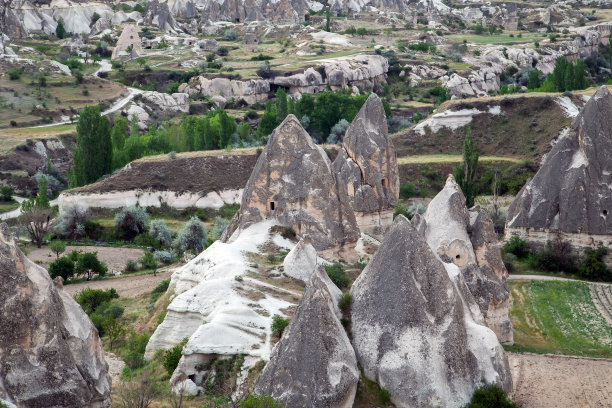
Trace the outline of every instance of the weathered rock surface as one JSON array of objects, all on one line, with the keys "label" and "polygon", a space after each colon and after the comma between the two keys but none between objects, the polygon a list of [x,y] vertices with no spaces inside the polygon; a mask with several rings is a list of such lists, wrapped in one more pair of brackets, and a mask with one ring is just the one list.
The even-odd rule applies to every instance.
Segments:
[{"label": "weathered rock surface", "polygon": [[188,84],[183,84],[179,87],[179,91],[192,95],[200,94],[211,97],[220,96],[226,99],[244,100],[248,104],[252,104],[264,102],[268,99],[268,94],[270,91],[270,85],[268,81],[263,79],[237,80],[232,80],[225,78],[219,78],[209,79],[203,76],[198,76],[190,80]]},{"label": "weathered rock surface", "polygon": [[307,240],[301,239],[298,243],[286,256],[283,262],[283,271],[286,275],[304,282],[308,282],[317,265],[317,258],[318,256],[315,248]]},{"label": "weathered rock surface", "polygon": [[143,24],[145,25],[158,27],[160,30],[168,32],[176,32],[180,31],[174,18],[169,9],[168,1],[162,2],[158,0],[152,0],[147,3],[143,17]]},{"label": "weathered rock surface", "polygon": [[523,187],[508,210],[507,233],[522,235],[534,243],[543,245],[548,240],[552,240],[559,234],[576,249],[592,246],[602,243],[608,245],[612,231],[612,222],[608,219],[612,211],[612,163],[609,158],[612,153],[612,123],[609,119],[612,114],[612,95],[604,85],[596,92],[573,122],[571,128],[553,147],[535,176]]},{"label": "weathered rock surface", "polygon": [[326,275],[321,266],[318,273],[312,273],[305,292],[290,323],[278,344],[275,346],[269,362],[259,376],[255,385],[255,393],[269,395],[288,407],[339,408],[352,407],[355,396],[359,375],[355,353],[343,327],[336,313],[336,300],[331,294],[320,276]]},{"label": "weathered rock surface", "polygon": [[7,225],[1,223],[0,228],[0,309],[0,401],[5,401],[21,407],[110,407],[110,390],[111,382],[102,346],[97,331],[81,307],[63,290],[61,281],[52,282],[47,271],[29,260],[18,248]]},{"label": "weathered rock surface", "polygon": [[357,221],[362,231],[373,231],[383,229],[391,224],[393,208],[397,205],[399,194],[399,174],[394,146],[388,135],[387,125],[384,108],[379,97],[373,93],[369,97],[347,130],[343,141],[342,148],[333,164],[333,168],[338,180],[338,185],[342,195],[347,195],[351,208],[355,211]]},{"label": "weathered rock surface", "polygon": [[494,333],[474,318],[474,312],[478,313],[478,307],[457,288],[460,270],[453,263],[444,264],[437,258],[425,240],[404,216],[398,216],[380,247],[366,268],[352,286],[352,328],[354,349],[365,376],[390,390],[392,402],[399,407],[459,407],[466,403],[483,380],[501,385],[506,391],[510,391],[512,382],[506,357]]},{"label": "weathered rock surface", "polygon": [[353,248],[359,237],[359,232],[352,209],[339,191],[332,169],[332,164],[323,149],[315,144],[294,115],[289,115],[275,130],[270,136],[268,143],[258,160],[243,193],[241,207],[221,238],[225,242],[231,242],[231,236],[250,225],[265,219],[274,219],[281,225],[292,227],[299,237],[309,239],[316,250],[330,257],[343,257],[347,259],[357,259]]},{"label": "weathered rock surface", "polygon": [[485,209],[475,208],[470,212],[465,206],[465,197],[453,177],[449,176],[443,189],[429,204],[423,218],[425,227],[424,235],[430,247],[442,262],[455,264],[462,272],[462,281],[459,290],[467,286],[471,295],[478,305],[487,326],[495,332],[500,342],[513,345],[512,323],[508,316],[510,297],[506,281],[508,273],[502,261],[501,256],[492,222]]}]

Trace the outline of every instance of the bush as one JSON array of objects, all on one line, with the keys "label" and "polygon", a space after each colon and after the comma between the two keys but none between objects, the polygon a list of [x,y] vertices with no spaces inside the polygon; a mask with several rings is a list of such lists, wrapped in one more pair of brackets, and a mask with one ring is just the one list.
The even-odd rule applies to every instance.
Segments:
[{"label": "bush", "polygon": [[128,340],[126,349],[127,351],[122,356],[122,358],[130,369],[134,369],[142,367],[145,363],[144,356],[146,346],[151,336],[145,333],[139,334],[132,332]]},{"label": "bush", "polygon": [[183,251],[192,250],[197,253],[201,252],[206,247],[207,241],[207,230],[204,224],[196,217],[192,217],[184,226],[179,233],[174,243],[174,246]]},{"label": "bush", "polygon": [[338,302],[338,306],[339,308],[342,312],[344,316],[350,316],[351,305],[352,301],[352,295],[348,292],[344,292],[341,296]]},{"label": "bush", "polygon": [[62,241],[55,240],[50,243],[49,244],[49,248],[52,252],[56,254],[56,258],[58,258],[61,253],[65,252],[66,248],[66,243]]},{"label": "bush", "polygon": [[0,201],[9,202],[13,200],[12,195],[13,197],[14,192],[14,188],[9,186],[4,186],[0,187]]},{"label": "bush", "polygon": [[279,403],[269,396],[264,395],[250,394],[246,400],[241,403],[240,408],[284,408],[284,406]]},{"label": "bush", "polygon": [[411,220],[417,213],[420,214],[424,214],[426,210],[426,208],[423,204],[419,203],[417,204],[411,204],[407,209],[407,218]]},{"label": "bush", "polygon": [[61,257],[52,262],[49,266],[49,273],[52,279],[54,279],[60,275],[63,279],[65,281],[73,277],[75,272],[75,264],[70,258],[66,257]]},{"label": "bush", "polygon": [[527,242],[518,235],[514,235],[504,244],[504,251],[507,253],[513,254],[520,258],[525,257],[529,252],[529,246]]},{"label": "bush", "polygon": [[290,321],[291,320],[283,318],[279,315],[274,315],[272,319],[271,330],[273,335],[274,335],[280,338],[282,335],[287,326],[289,325]]},{"label": "bush", "polygon": [[605,281],[612,281],[612,272],[607,267],[603,260],[608,251],[607,247],[601,245],[594,249],[584,249],[585,257],[578,267],[578,274],[582,277],[587,279]]},{"label": "bush", "polygon": [[150,234],[155,238],[161,247],[166,247],[171,245],[172,241],[172,237],[171,233],[164,220],[154,220],[150,222],[149,230]]},{"label": "bush", "polygon": [[351,124],[345,119],[340,119],[331,129],[330,133],[326,141],[327,144],[342,144],[343,139],[347,129]]},{"label": "bush", "polygon": [[95,313],[100,315],[106,318],[118,319],[122,316],[124,312],[124,308],[122,306],[108,302],[104,302],[96,309]]},{"label": "bush", "polygon": [[552,272],[563,272],[572,274],[577,272],[576,260],[572,253],[571,246],[566,242],[560,239],[557,239],[553,241],[548,241],[544,249],[543,250],[531,255],[528,260],[531,267]]},{"label": "bush", "polygon": [[17,69],[12,69],[7,72],[9,76],[10,80],[19,80],[20,78],[22,73],[21,70]]},{"label": "bush", "polygon": [[137,271],[138,269],[138,262],[134,260],[128,260],[125,267],[124,271],[128,273],[132,273]]},{"label": "bush", "polygon": [[410,219],[408,211],[408,209],[403,202],[399,202],[395,208],[394,207],[393,215],[393,219],[395,219],[398,215],[402,215],[409,219]]},{"label": "bush", "polygon": [[325,269],[329,277],[336,286],[341,289],[348,288],[351,280],[347,277],[342,264],[338,263],[334,263],[333,265],[325,265]]},{"label": "bush", "polygon": [[59,220],[54,230],[57,235],[64,238],[73,239],[78,239],[86,236],[87,232],[86,224],[89,219],[89,214],[86,208],[76,205],[66,207],[66,210],[60,215]]},{"label": "bush", "polygon": [[495,384],[487,384],[477,389],[474,393],[469,403],[463,406],[463,408],[518,408],[518,405],[508,399],[507,395],[499,385]]},{"label": "bush", "polygon": [[391,395],[389,390],[385,388],[381,387],[378,391],[378,402],[384,406],[388,405],[391,401]]},{"label": "bush", "polygon": [[174,262],[176,258],[176,253],[173,251],[157,251],[153,254],[158,262],[166,264],[170,264]]},{"label": "bush", "polygon": [[511,253],[505,253],[502,259],[504,265],[508,271],[510,273],[514,272],[516,268],[516,263],[517,259],[516,255],[515,255]]},{"label": "bush", "polygon": [[150,251],[146,251],[144,255],[139,260],[144,270],[145,269],[156,269],[158,264],[157,265],[157,261],[155,257]]},{"label": "bush", "polygon": [[92,278],[95,273],[99,276],[104,276],[107,271],[107,267],[104,263],[99,260],[97,256],[97,251],[92,253],[87,253],[79,254],[76,264],[76,274],[81,275],[86,274],[89,281]]},{"label": "bush", "polygon": [[152,294],[164,294],[167,290],[169,286],[170,282],[170,279],[166,279],[161,282],[153,289]]},{"label": "bush", "polygon": [[146,232],[139,235],[134,238],[134,244],[140,246],[145,247],[158,248],[160,247],[159,242],[148,232]]},{"label": "bush", "polygon": [[219,217],[216,217],[214,223],[213,227],[209,234],[211,240],[215,240],[219,239],[219,238],[225,229],[229,224],[230,221],[227,219]]},{"label": "bush", "polygon": [[102,304],[109,301],[114,298],[120,297],[114,289],[103,290],[88,288],[86,288],[74,295],[74,299],[83,309],[89,316]]},{"label": "bush", "polygon": [[164,352],[163,361],[163,365],[169,375],[172,375],[178,365],[179,362],[182,355],[182,350],[187,342],[189,338],[184,338],[180,343],[169,349]]},{"label": "bush", "polygon": [[227,29],[224,31],[223,38],[224,40],[229,41],[233,41],[237,39],[237,34],[235,30],[231,29]]},{"label": "bush", "polygon": [[122,209],[114,218],[114,222],[118,237],[130,240],[142,233],[147,231],[148,220],[148,216],[145,210],[141,207],[131,206]]},{"label": "bush", "polygon": [[403,199],[407,199],[413,197],[417,197],[420,195],[420,191],[418,191],[418,189],[413,183],[407,182],[409,183],[402,184],[400,187],[399,197]]}]

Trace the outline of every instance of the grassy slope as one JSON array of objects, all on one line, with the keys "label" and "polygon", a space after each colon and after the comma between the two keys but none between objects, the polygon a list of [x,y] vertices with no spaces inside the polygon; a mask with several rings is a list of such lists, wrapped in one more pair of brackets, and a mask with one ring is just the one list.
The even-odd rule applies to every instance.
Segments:
[{"label": "grassy slope", "polygon": [[587,283],[579,282],[544,281],[508,281],[513,302],[510,314],[514,327],[514,335],[515,345],[507,349],[514,351],[523,351],[539,353],[549,353],[596,357],[612,358],[612,327],[608,326],[592,302]]}]

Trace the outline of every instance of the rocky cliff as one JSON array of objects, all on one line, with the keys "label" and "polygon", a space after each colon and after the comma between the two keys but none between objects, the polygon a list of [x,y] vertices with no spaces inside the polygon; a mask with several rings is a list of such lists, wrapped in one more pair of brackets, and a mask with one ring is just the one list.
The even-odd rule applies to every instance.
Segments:
[{"label": "rocky cliff", "polygon": [[353,345],[364,375],[390,391],[392,402],[399,407],[459,407],[466,403],[483,381],[500,384],[506,391],[510,391],[512,382],[506,356],[494,333],[481,323],[482,319],[474,302],[459,287],[460,270],[455,264],[440,262],[422,235],[402,216],[398,216],[374,257],[352,286],[352,325]]},{"label": "rocky cliff", "polygon": [[52,281],[47,271],[31,261],[21,252],[13,238],[9,227],[3,223],[0,227],[0,302],[0,401],[11,403],[19,407],[110,407],[110,380],[102,346],[97,331],[81,307],[63,290],[61,280]]},{"label": "rocky cliff", "polygon": [[333,165],[334,172],[337,176],[339,188],[342,194],[347,196],[361,230],[369,232],[380,231],[391,224],[393,208],[397,205],[399,194],[399,176],[395,150],[392,142],[388,135],[385,113],[381,99],[375,94],[371,94],[347,130],[343,142],[342,147]]},{"label": "rocky cliff", "polygon": [[581,112],[574,120],[570,129],[559,139],[545,159],[540,169],[531,181],[525,185],[509,208],[506,232],[523,236],[535,244],[542,245],[558,236],[568,241],[576,249],[595,246],[601,243],[608,246],[611,242],[612,224],[608,219],[612,210],[612,165],[609,158],[612,153],[612,94],[605,86],[600,88],[586,104]]}]

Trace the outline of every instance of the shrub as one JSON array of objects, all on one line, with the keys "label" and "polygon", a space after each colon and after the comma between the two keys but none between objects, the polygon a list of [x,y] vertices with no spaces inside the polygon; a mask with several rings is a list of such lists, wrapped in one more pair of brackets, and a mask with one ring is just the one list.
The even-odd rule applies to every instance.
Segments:
[{"label": "shrub", "polygon": [[116,319],[120,318],[124,314],[124,309],[122,306],[108,302],[104,302],[96,309],[95,313],[96,313],[107,318],[111,318]]},{"label": "shrub", "polygon": [[346,119],[340,119],[331,129],[330,133],[326,141],[327,144],[341,144],[343,140],[346,131],[350,124]]},{"label": "shrub", "polygon": [[206,247],[207,241],[207,230],[204,224],[196,217],[192,217],[184,226],[179,233],[174,243],[174,246],[183,251],[190,250],[199,253]]},{"label": "shrub", "polygon": [[612,281],[612,274],[603,260],[608,251],[607,247],[601,245],[594,249],[584,249],[585,257],[578,267],[578,274],[582,277],[588,279],[606,281]]},{"label": "shrub", "polygon": [[65,257],[61,257],[52,262],[49,266],[49,273],[52,279],[54,279],[60,275],[64,281],[69,279],[73,277],[75,272],[75,265],[73,261],[69,258]]},{"label": "shrub", "polygon": [[378,402],[384,406],[388,405],[391,401],[391,395],[389,390],[383,387],[380,387],[378,391]]},{"label": "shrub", "polygon": [[104,276],[107,271],[107,267],[104,263],[99,260],[97,256],[97,251],[92,253],[87,253],[79,254],[76,264],[76,273],[79,275],[86,274],[89,281],[92,278],[95,273],[99,276]]},{"label": "shrub", "polygon": [[240,408],[284,408],[284,406],[279,403],[269,396],[264,395],[250,394],[246,400],[241,403]]},{"label": "shrub", "polygon": [[21,70],[17,69],[12,69],[7,72],[9,76],[10,80],[19,80],[21,76]]},{"label": "shrub", "polygon": [[419,203],[417,204],[411,204],[407,209],[407,218],[411,220],[417,213],[420,214],[424,214],[426,210],[426,208],[423,204]]},{"label": "shrub", "polygon": [[134,238],[134,244],[138,245],[139,246],[146,247],[159,248],[160,246],[158,242],[149,232],[146,232],[139,235]]},{"label": "shrub", "polygon": [[271,330],[273,335],[274,335],[280,338],[282,335],[284,331],[289,324],[290,323],[289,319],[282,318],[280,315],[274,315],[272,319]]},{"label": "shrub", "polygon": [[167,279],[162,281],[153,289],[152,294],[162,294],[166,292],[168,288],[170,283],[170,279]]},{"label": "shrub", "polygon": [[12,195],[13,197],[14,192],[14,188],[9,186],[3,186],[1,187],[0,188],[0,200],[2,201],[9,202],[13,200]]},{"label": "shrub", "polygon": [[341,289],[348,288],[350,280],[347,276],[341,263],[335,263],[331,265],[325,265],[325,269],[329,277],[336,286]]},{"label": "shrub", "polygon": [[402,215],[409,219],[410,219],[408,211],[408,209],[403,202],[399,202],[395,208],[394,207],[393,215],[393,219],[395,219],[398,215]]},{"label": "shrub", "polygon": [[553,241],[548,241],[544,249],[530,257],[530,266],[544,270],[554,272],[560,272],[573,273],[577,272],[576,260],[572,253],[571,246],[566,242],[560,239],[556,239]]},{"label": "shrub", "polygon": [[170,264],[174,262],[176,258],[176,254],[174,251],[170,250],[171,251],[157,251],[153,254],[158,262],[166,264]]},{"label": "shrub", "polygon": [[165,247],[171,245],[172,241],[172,236],[170,231],[165,221],[157,219],[159,220],[154,220],[150,222],[149,230],[150,234],[156,239],[160,246]]},{"label": "shrub", "polygon": [[420,191],[418,192],[417,188],[413,183],[407,182],[409,183],[402,184],[400,187],[399,197],[403,199],[419,196]]},{"label": "shrub", "polygon": [[514,235],[504,244],[504,252],[509,253],[516,255],[519,259],[525,256],[529,253],[529,247],[527,242],[518,235]]},{"label": "shrub", "polygon": [[125,267],[124,271],[128,273],[132,273],[137,271],[138,269],[138,262],[134,260],[128,260]]},{"label": "shrub", "polygon": [[209,233],[211,240],[215,240],[219,239],[219,238],[225,229],[229,224],[230,221],[227,219],[219,217],[216,217],[211,232]]},{"label": "shrub", "polygon": [[499,385],[495,384],[487,384],[477,389],[474,393],[469,403],[463,406],[463,408],[518,408],[518,405],[508,399],[507,395]]},{"label": "shrub", "polygon": [[49,248],[52,252],[56,254],[56,258],[58,258],[61,253],[65,252],[66,248],[66,242],[56,240],[49,243]]},{"label": "shrub", "polygon": [[74,299],[83,309],[90,316],[102,303],[107,302],[114,298],[118,298],[119,297],[117,293],[114,289],[102,290],[98,289],[86,288],[74,295]]},{"label": "shrub", "polygon": [[515,263],[516,265],[517,256],[511,253],[505,253],[503,257],[503,262],[508,272],[512,273],[516,268]]},{"label": "shrub", "polygon": [[77,205],[73,205],[66,208],[66,209],[59,217],[59,221],[53,231],[60,237],[71,239],[78,239],[84,237],[87,233],[86,224],[89,219],[89,214],[87,209]]},{"label": "shrub", "polygon": [[164,352],[163,361],[163,365],[169,375],[172,375],[178,365],[179,362],[182,355],[182,350],[187,342],[189,338],[184,338],[180,343],[169,349]]},{"label": "shrub", "polygon": [[342,312],[344,316],[350,316],[351,305],[352,301],[352,295],[348,292],[344,292],[341,296],[338,302],[338,306],[339,308]]},{"label": "shrub", "polygon": [[156,259],[154,255],[150,251],[146,251],[144,255],[139,260],[139,261],[144,269],[156,269],[158,264]]},{"label": "shrub", "polygon": [[147,231],[148,220],[148,216],[145,210],[141,207],[131,206],[122,209],[114,218],[114,222],[117,234],[120,238],[131,240],[138,235]]},{"label": "shrub", "polygon": [[223,38],[224,40],[229,41],[233,41],[237,39],[237,34],[235,30],[231,29],[227,29],[224,31]]}]

